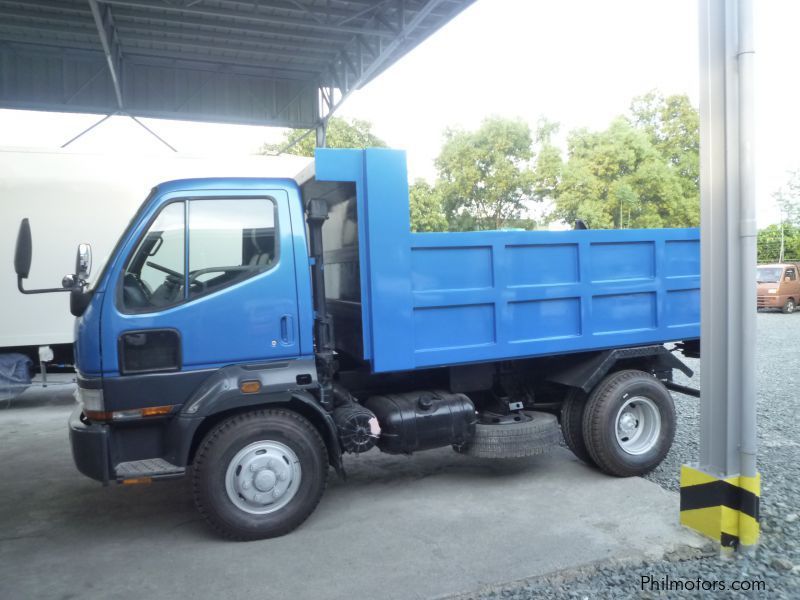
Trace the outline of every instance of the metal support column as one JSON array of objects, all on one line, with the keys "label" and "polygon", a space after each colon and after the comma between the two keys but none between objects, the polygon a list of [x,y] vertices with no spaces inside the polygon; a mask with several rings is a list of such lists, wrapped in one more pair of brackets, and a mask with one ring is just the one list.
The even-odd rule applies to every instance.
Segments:
[{"label": "metal support column", "polygon": [[316,147],[322,148],[326,148],[327,138],[327,128],[328,122],[327,118],[320,121],[315,130],[316,134]]},{"label": "metal support column", "polygon": [[756,231],[753,156],[753,0],[700,0],[700,77],[701,251],[701,410],[699,463],[681,467],[681,522],[719,541],[723,547],[744,548],[756,545],[759,536],[758,515],[760,483],[756,465],[756,391],[755,387],[756,293],[754,278],[756,261]]}]

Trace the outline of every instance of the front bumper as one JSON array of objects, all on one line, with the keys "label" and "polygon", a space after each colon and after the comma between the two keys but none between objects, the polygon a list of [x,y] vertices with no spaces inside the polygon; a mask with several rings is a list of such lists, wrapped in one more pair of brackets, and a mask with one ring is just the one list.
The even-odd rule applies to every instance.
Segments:
[{"label": "front bumper", "polygon": [[79,471],[86,476],[107,485],[110,479],[109,436],[109,429],[107,425],[94,423],[87,423],[82,420],[82,408],[78,405],[69,417],[69,435],[74,463]]},{"label": "front bumper", "polygon": [[768,295],[758,295],[757,298],[757,308],[782,308],[786,300],[786,296]]}]

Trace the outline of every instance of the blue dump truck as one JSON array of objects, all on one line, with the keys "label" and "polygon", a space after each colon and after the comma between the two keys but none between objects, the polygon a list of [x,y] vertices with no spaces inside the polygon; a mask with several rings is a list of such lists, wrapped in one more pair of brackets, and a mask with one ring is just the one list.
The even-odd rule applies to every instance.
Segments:
[{"label": "blue dump truck", "polygon": [[669,389],[687,392],[671,380],[675,369],[691,374],[676,353],[699,354],[699,233],[695,229],[535,231],[494,231],[420,234],[410,232],[405,155],[397,150],[317,150],[313,172],[299,180],[210,178],[167,182],[155,187],[130,223],[95,282],[88,284],[92,252],[87,244],[79,246],[76,274],[66,276],[60,289],[25,290],[33,250],[30,224],[23,219],[14,260],[22,293],[68,291],[74,316],[78,404],[68,424],[74,460],[80,472],[101,482],[133,483],[191,475],[196,505],[214,529],[227,538],[246,540],[284,535],[305,521],[321,500],[330,467],[344,475],[343,454],[371,450],[406,454],[446,446],[471,456],[500,459],[534,456],[563,438],[578,458],[613,476],[641,475],[656,467],[669,451],[677,421]]}]

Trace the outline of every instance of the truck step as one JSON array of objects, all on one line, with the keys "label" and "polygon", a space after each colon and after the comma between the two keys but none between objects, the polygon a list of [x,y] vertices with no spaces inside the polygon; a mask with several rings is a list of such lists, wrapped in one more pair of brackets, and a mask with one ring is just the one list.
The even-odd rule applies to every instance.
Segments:
[{"label": "truck step", "polygon": [[124,462],[117,465],[115,469],[116,478],[118,481],[122,480],[140,478],[164,478],[179,477],[185,473],[185,468],[177,466],[161,458]]}]

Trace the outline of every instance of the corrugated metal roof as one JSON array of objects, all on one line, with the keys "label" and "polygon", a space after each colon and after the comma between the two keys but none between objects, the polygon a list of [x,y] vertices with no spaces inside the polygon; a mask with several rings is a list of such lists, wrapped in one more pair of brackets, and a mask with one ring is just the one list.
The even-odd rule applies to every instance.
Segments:
[{"label": "corrugated metal roof", "polygon": [[103,113],[119,112],[139,116],[305,127],[312,127],[353,90],[365,84],[467,7],[474,0],[0,0],[0,107]]}]

